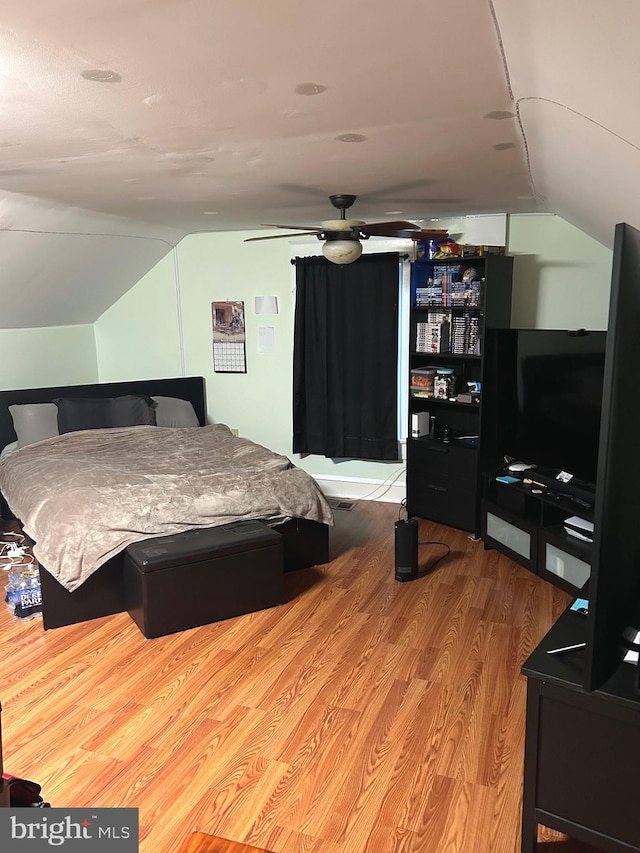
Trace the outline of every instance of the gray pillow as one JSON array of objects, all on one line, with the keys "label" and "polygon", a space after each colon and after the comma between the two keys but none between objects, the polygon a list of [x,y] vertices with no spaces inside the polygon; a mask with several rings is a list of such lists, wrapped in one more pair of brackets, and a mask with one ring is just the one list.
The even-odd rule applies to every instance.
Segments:
[{"label": "gray pillow", "polygon": [[175,428],[190,427],[196,427],[200,426],[195,410],[190,402],[182,399],[162,396],[152,396],[155,405],[156,425],[159,427],[171,427]]},{"label": "gray pillow", "polygon": [[57,436],[59,432],[58,425],[58,411],[55,403],[36,403],[34,404],[15,404],[8,407],[12,418],[18,442],[18,448],[23,447],[29,444]]},{"label": "gray pillow", "polygon": [[0,453],[0,461],[6,458],[18,449],[18,441],[10,443],[4,447]]},{"label": "gray pillow", "polygon": [[132,395],[126,395],[121,397],[107,398],[59,398],[54,401],[57,406],[57,421],[60,434],[79,430],[124,427],[138,425],[155,425],[155,415],[150,397]]}]

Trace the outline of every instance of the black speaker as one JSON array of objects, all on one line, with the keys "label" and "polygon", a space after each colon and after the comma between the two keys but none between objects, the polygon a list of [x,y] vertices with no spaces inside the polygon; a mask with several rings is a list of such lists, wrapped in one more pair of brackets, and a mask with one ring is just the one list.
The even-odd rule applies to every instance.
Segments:
[{"label": "black speaker", "polygon": [[395,524],[395,579],[402,582],[416,579],[421,576],[418,571],[418,522],[414,519],[398,520]]}]

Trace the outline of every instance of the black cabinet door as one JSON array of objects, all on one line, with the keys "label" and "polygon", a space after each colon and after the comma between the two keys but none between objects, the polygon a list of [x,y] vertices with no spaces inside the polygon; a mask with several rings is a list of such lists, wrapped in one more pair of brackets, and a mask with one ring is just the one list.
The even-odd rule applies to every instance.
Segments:
[{"label": "black cabinet door", "polygon": [[535,851],[536,824],[540,823],[608,851],[640,851],[640,815],[635,794],[638,764],[640,760],[640,712],[635,703],[611,701],[612,697],[581,691],[572,683],[565,688],[559,683],[550,683],[530,677],[528,684],[527,727],[524,774],[523,833],[523,852]]},{"label": "black cabinet door", "polygon": [[417,439],[408,441],[408,465],[412,469],[407,481],[407,508],[410,515],[415,515],[464,530],[475,531],[477,522],[477,452],[474,448],[460,447],[442,442]]},{"label": "black cabinet door", "polygon": [[534,573],[537,573],[538,545],[538,525],[529,520],[514,514],[488,501],[483,501],[481,507],[481,537],[488,547],[494,548]]}]

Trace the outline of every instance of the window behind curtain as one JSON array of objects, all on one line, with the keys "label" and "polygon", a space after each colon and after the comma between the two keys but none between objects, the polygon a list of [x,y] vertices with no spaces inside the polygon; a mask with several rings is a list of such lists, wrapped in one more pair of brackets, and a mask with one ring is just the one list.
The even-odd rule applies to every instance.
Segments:
[{"label": "window behind curtain", "polygon": [[399,259],[397,252],[363,256],[354,264],[343,266],[332,264],[322,257],[299,258],[296,262],[296,296],[293,379],[293,451],[302,454],[317,454],[332,458],[353,458],[377,460],[398,460],[397,422],[398,281]]}]

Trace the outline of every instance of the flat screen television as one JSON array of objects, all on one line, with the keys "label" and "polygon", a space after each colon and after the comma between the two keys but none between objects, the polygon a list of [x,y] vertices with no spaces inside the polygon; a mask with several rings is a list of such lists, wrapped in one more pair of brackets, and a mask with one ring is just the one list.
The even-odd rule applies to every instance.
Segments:
[{"label": "flat screen television", "polygon": [[529,329],[500,330],[498,402],[498,445],[506,455],[554,472],[565,471],[573,475],[576,480],[595,485],[597,470],[606,337],[606,332]]}]

